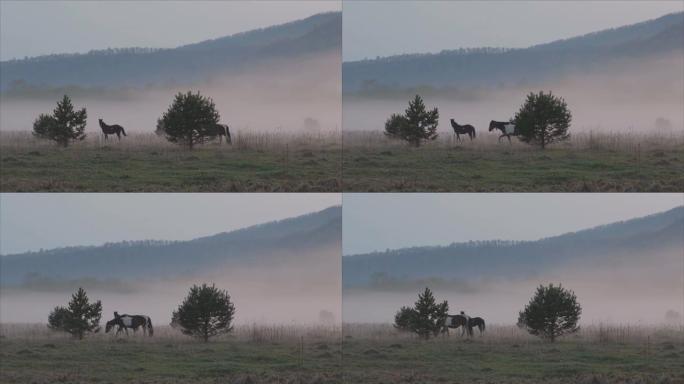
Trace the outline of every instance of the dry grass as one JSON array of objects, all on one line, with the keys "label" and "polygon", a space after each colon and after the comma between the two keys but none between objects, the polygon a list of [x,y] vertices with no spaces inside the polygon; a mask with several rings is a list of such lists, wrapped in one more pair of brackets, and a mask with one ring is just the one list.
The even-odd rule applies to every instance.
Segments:
[{"label": "dry grass", "polygon": [[[548,149],[611,151],[633,152],[641,151],[680,149],[684,147],[684,131],[655,132],[633,131],[618,132],[602,131],[585,131],[572,134],[569,140],[549,145]],[[510,145],[506,138],[499,141],[499,134],[483,132],[472,141],[465,135],[461,135],[461,141],[457,141],[454,134],[440,134],[436,140],[425,142],[422,146],[425,150],[450,148],[459,147],[465,150],[485,152],[492,151],[539,151],[538,147],[524,143],[513,136]],[[405,142],[387,137],[382,131],[345,131],[343,135],[343,143],[346,149],[374,149],[378,150],[389,149],[410,149]]]},{"label": "dry grass", "polygon": [[[301,342],[302,338],[308,341],[333,341],[341,339],[341,327],[333,325],[294,325],[272,324],[239,324],[229,333],[210,339],[214,341],[224,341],[231,340],[241,342],[269,343],[274,342]],[[71,336],[67,333],[54,331],[48,328],[46,324],[33,323],[27,324],[8,323],[0,325],[0,339],[6,339],[32,341],[57,340],[70,340]],[[154,337],[143,337],[142,332],[137,335],[131,332],[129,336],[122,334],[117,336],[112,333],[106,333],[102,331],[88,335],[87,341],[98,342],[110,342],[116,339],[126,339],[132,342],[198,342],[189,336],[182,334],[180,330],[166,325],[154,326]]]},{"label": "dry grass", "polygon": [[452,135],[441,135],[438,139],[416,147],[385,137],[382,132],[355,132],[345,131],[343,135],[343,185],[346,192],[389,192],[400,191],[423,192],[673,192],[684,190],[684,132],[655,134],[638,132],[616,133],[579,132],[573,134],[568,141],[551,145],[544,150],[521,142],[514,138],[511,145],[506,141],[498,142],[498,135],[483,133],[473,141],[456,142]]},{"label": "dry grass", "polygon": [[678,383],[684,381],[684,366],[680,363],[684,353],[684,327],[664,327],[597,324],[587,325],[577,334],[566,336],[553,343],[541,340],[514,326],[500,325],[489,325],[483,336],[461,337],[458,331],[450,336],[438,337],[426,341],[413,335],[396,331],[390,324],[345,324],[343,328],[343,370],[346,382],[385,383],[433,383],[456,382],[517,383],[582,383],[603,384],[632,383]]},{"label": "dry grass", "polygon": [[45,384],[54,382],[85,383],[101,382],[112,383],[196,383],[207,384],[220,382],[233,383],[337,383],[341,381],[341,334],[339,326],[271,325],[239,325],[229,334],[214,338],[207,343],[191,338],[168,326],[155,327],[155,335],[147,338],[141,334],[128,336],[98,333],[77,341],[63,333],[49,330],[45,324],[2,324],[0,328],[0,383],[28,383]]},{"label": "dry grass", "polygon": [[[680,343],[684,344],[684,325],[676,326],[663,325],[659,326],[645,325],[597,323],[583,326],[578,332],[564,337],[560,341],[566,341],[588,343],[624,343],[643,344],[667,341]],[[346,323],[341,330],[345,339],[382,340],[412,340],[417,341],[421,340],[416,334],[399,331],[390,324],[383,324]],[[475,335],[473,339],[486,343],[545,343],[537,337],[514,325],[488,324],[485,331],[481,336],[475,328]],[[434,338],[432,342],[452,342],[460,340],[467,340],[467,338],[461,338],[461,329],[451,330],[448,336]]]},{"label": "dry grass", "polygon": [[[299,132],[284,132],[276,131],[264,132],[235,130],[232,134],[232,145],[228,145],[224,142],[222,146],[215,140],[197,148],[197,150],[208,149],[261,151],[281,151],[289,149],[294,151],[304,149],[313,150],[332,149],[341,146],[341,135],[339,131]],[[170,142],[163,137],[152,133],[131,133],[119,140],[113,135],[107,141],[102,134],[88,134],[84,140],[72,143],[68,149],[75,151],[81,149],[110,148],[123,151],[158,150],[167,151],[189,151],[186,147]],[[54,148],[56,143],[34,137],[30,132],[16,131],[0,131],[0,149],[39,149]]]},{"label": "dry grass", "polygon": [[186,147],[173,144],[154,134],[131,134],[120,141],[110,138],[106,143],[101,137],[93,135],[66,148],[58,147],[54,143],[37,139],[26,132],[0,132],[1,167],[0,188],[3,192],[53,191],[68,192],[305,192],[333,192],[341,190],[341,138],[339,132],[330,131],[305,133],[236,131],[233,135],[233,145],[213,141],[190,150]]}]

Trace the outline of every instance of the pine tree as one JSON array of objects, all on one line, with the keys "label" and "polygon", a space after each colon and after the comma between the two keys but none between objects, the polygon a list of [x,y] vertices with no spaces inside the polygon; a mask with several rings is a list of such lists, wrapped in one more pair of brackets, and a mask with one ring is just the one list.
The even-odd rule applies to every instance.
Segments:
[{"label": "pine tree", "polygon": [[526,307],[519,314],[518,325],[523,328],[527,329],[530,334],[539,336],[552,342],[557,338],[563,335],[576,332],[579,330],[578,322],[582,311],[574,292],[564,289],[561,285],[555,286],[551,284],[548,286],[539,286],[534,296]]},{"label": "pine tree", "polygon": [[196,93],[189,92],[177,94],[169,108],[157,122],[157,131],[163,132],[168,140],[174,143],[184,144],[192,148],[197,144],[201,144],[216,137],[218,133],[216,126],[220,120],[220,116],[212,99],[201,95],[199,92]]},{"label": "pine tree", "polygon": [[404,306],[396,313],[395,318],[394,327],[400,330],[405,331],[412,331],[412,324],[415,324],[414,318],[417,312],[413,308]]},{"label": "pine tree", "polygon": [[430,289],[426,287],[422,294],[421,292],[413,308],[407,307],[402,307],[395,316],[395,327],[399,329],[413,332],[426,339],[432,336],[436,336],[442,331],[448,312],[448,305],[447,301],[437,304],[433,294]]},{"label": "pine tree", "polygon": [[76,112],[70,98],[65,94],[63,99],[57,102],[57,106],[54,110],[52,115],[46,114],[42,114],[34,121],[33,128],[33,134],[37,137],[52,140],[66,147],[71,141],[82,140],[86,137],[85,130],[87,119],[87,113],[85,107]]},{"label": "pine tree", "polygon": [[394,114],[385,122],[385,134],[390,137],[404,140],[415,146],[419,146],[423,141],[436,139],[438,135],[436,131],[438,125],[439,113],[437,108],[428,111],[421,97],[417,94],[414,99],[409,101],[409,105],[404,114]]},{"label": "pine tree", "polygon": [[527,143],[538,144],[543,149],[546,145],[568,139],[570,136],[568,132],[572,118],[571,112],[563,98],[554,96],[551,92],[547,93],[540,91],[538,94],[530,93],[513,120],[520,140]]},{"label": "pine tree", "polygon": [[83,339],[86,333],[91,333],[99,331],[99,322],[101,318],[102,306],[100,300],[90,305],[86,292],[83,288],[79,288],[77,292],[73,294],[71,300],[66,308],[61,306],[55,307],[48,317],[48,327],[52,329],[66,332],[79,339]]},{"label": "pine tree", "polygon": [[224,333],[230,332],[233,328],[231,324],[235,313],[235,307],[226,291],[218,289],[213,285],[204,284],[200,286],[194,284],[190,289],[189,293],[177,310],[172,313],[172,323],[181,328],[182,333],[199,338],[206,342],[212,337]]}]

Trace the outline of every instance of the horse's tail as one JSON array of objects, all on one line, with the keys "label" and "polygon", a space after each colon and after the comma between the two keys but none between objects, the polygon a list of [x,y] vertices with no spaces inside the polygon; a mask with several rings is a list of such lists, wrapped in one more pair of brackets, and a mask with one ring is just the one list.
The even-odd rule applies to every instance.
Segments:
[{"label": "horse's tail", "polygon": [[228,144],[232,144],[232,140],[229,127],[228,125],[225,125],[225,132],[226,140]]},{"label": "horse's tail", "polygon": [[123,127],[121,127],[121,131],[124,136],[127,136],[125,131]]},{"label": "horse's tail", "polygon": [[151,319],[148,315],[146,318],[147,322],[148,332],[149,332],[149,336],[153,336],[153,332],[154,333],[152,324]]},{"label": "horse's tail", "polygon": [[486,329],[486,326],[485,321],[486,320],[482,319],[482,331],[483,333]]},{"label": "horse's tail", "polygon": [[472,129],[472,135],[474,139],[476,136],[476,132],[474,126]]}]

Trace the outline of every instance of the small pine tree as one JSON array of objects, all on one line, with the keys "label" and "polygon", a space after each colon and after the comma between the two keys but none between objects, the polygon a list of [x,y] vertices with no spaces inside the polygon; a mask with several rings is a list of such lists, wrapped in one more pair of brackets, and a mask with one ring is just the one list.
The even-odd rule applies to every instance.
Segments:
[{"label": "small pine tree", "polygon": [[550,340],[552,343],[557,338],[563,335],[576,332],[579,330],[578,322],[581,315],[581,308],[573,291],[567,290],[560,285],[556,286],[552,284],[548,286],[539,286],[534,296],[524,310],[519,313],[518,324],[521,327],[527,329],[528,333]]},{"label": "small pine tree", "polygon": [[414,319],[416,312],[413,308],[404,306],[396,313],[395,318],[394,327],[400,330],[405,331],[412,331],[412,324],[415,322]]},{"label": "small pine tree", "polygon": [[83,339],[86,333],[93,333],[99,331],[99,322],[101,318],[102,306],[100,300],[90,305],[86,292],[83,288],[79,288],[77,292],[73,295],[67,307],[58,306],[48,315],[48,327],[54,330],[66,332],[79,339]]},{"label": "small pine tree", "polygon": [[46,114],[42,114],[34,121],[33,128],[33,134],[37,137],[52,140],[66,147],[71,141],[82,140],[86,137],[85,130],[87,119],[87,113],[85,107],[76,112],[70,98],[65,94],[63,99],[57,102],[57,106],[52,115]]},{"label": "small pine tree", "polygon": [[385,134],[390,137],[404,140],[415,146],[419,146],[423,141],[436,139],[438,135],[436,131],[438,125],[439,113],[437,108],[428,111],[421,97],[417,94],[414,99],[409,101],[409,105],[404,114],[392,114],[385,124]]},{"label": "small pine tree", "polygon": [[515,116],[513,122],[516,126],[520,140],[527,143],[538,144],[543,149],[546,145],[568,139],[570,136],[568,132],[572,118],[571,112],[563,98],[554,96],[551,92],[547,93],[540,91],[538,94],[530,93],[525,102]]},{"label": "small pine tree", "polygon": [[177,310],[172,313],[172,324],[179,327],[184,334],[199,338],[206,342],[214,336],[232,331],[233,328],[231,324],[235,313],[235,307],[226,291],[218,289],[213,285],[204,284],[200,286],[194,284],[190,289],[189,293]]},{"label": "small pine tree", "polygon": [[216,137],[218,133],[216,126],[220,120],[220,116],[212,99],[201,95],[199,92],[196,93],[189,92],[177,94],[169,108],[157,122],[157,132],[163,132],[170,142],[188,145],[192,149],[194,145],[203,143]]},{"label": "small pine tree", "polygon": [[433,294],[430,289],[426,287],[422,294],[421,292],[413,308],[407,307],[402,307],[395,316],[395,322],[394,326],[399,329],[413,332],[426,339],[432,336],[438,335],[443,329],[445,320],[448,313],[448,305],[447,301],[437,304]]}]

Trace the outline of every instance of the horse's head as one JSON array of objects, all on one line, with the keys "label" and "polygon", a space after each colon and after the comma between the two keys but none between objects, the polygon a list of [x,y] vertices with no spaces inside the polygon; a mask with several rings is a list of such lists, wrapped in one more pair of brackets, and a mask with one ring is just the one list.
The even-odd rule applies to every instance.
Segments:
[{"label": "horse's head", "polygon": [[489,132],[493,131],[492,130],[496,129],[497,125],[496,126],[496,121],[492,120],[491,122],[490,120],[489,128]]},{"label": "horse's head", "polygon": [[105,333],[108,333],[117,323],[116,319],[114,319],[107,322],[105,328]]}]

